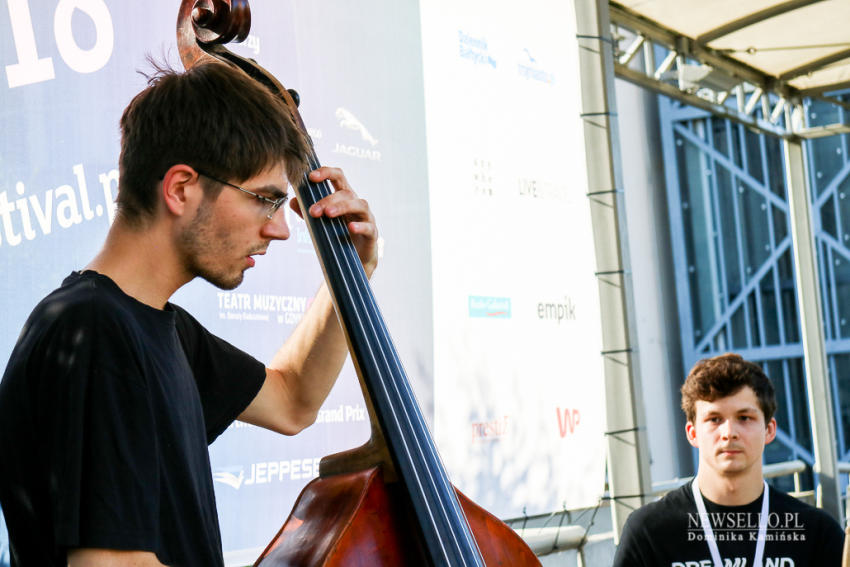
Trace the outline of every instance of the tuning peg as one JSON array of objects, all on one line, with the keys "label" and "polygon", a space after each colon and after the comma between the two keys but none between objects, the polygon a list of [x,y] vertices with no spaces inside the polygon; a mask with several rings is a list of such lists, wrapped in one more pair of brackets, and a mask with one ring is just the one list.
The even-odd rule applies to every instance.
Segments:
[{"label": "tuning peg", "polygon": [[300,96],[296,90],[292,89],[287,89],[297,108],[300,104]]}]

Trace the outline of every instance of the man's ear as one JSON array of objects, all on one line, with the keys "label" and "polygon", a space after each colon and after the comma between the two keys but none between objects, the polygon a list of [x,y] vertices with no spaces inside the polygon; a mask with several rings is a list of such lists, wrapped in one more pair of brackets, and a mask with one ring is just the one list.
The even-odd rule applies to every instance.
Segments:
[{"label": "man's ear", "polygon": [[686,425],[686,437],[689,443],[694,447],[699,448],[698,444],[697,437],[696,427],[692,421],[688,421]]},{"label": "man's ear", "polygon": [[765,445],[770,443],[774,440],[776,436],[777,424],[775,418],[771,418],[771,420],[767,423],[766,430],[765,441]]},{"label": "man's ear", "polygon": [[196,203],[202,195],[202,188],[199,182],[200,175],[190,166],[183,164],[175,164],[168,169],[164,175],[161,184],[161,191],[166,209],[173,215],[182,216],[189,209],[193,209]]}]

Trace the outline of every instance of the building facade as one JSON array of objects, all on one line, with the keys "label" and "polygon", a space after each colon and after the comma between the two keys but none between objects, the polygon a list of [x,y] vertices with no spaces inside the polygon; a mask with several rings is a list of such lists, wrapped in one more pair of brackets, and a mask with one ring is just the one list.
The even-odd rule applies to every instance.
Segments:
[{"label": "building facade", "polygon": [[[699,359],[733,351],[761,364],[775,385],[779,404],[777,440],[766,448],[766,463],[799,459],[811,465],[814,461],[811,427],[808,413],[796,285],[793,273],[793,255],[781,140],[659,96],[659,120],[661,128],[682,357],[686,369]],[[816,138],[805,143],[821,291],[825,341],[833,396],[839,460],[848,461],[850,434],[850,183],[849,134]],[[807,123],[811,126],[850,121],[850,111],[817,101],[806,104]],[[811,474],[804,483],[811,487]]]}]

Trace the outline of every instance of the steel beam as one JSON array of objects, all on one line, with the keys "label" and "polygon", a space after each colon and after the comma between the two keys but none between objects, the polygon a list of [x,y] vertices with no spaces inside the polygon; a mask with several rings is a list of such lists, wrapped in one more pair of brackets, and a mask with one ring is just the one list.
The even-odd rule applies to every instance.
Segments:
[{"label": "steel beam", "polygon": [[809,189],[806,172],[807,166],[802,141],[793,139],[783,139],[783,146],[790,218],[794,256],[794,267],[802,337],[809,413],[811,419],[814,450],[814,472],[816,476],[818,504],[843,525],[840,484],[838,477],[836,436],[832,396],[829,379],[823,327],[821,291],[812,223]]},{"label": "steel beam", "polygon": [[599,287],[602,325],[606,402],[606,414],[609,493],[612,499],[611,511],[616,543],[628,514],[646,502],[651,490],[648,449],[640,383],[634,347],[637,343],[634,328],[634,309],[625,226],[625,209],[622,192],[623,185],[619,149],[614,82],[614,43],[612,39],[607,0],[583,0],[575,3],[579,49],[579,62],[589,195]]}]

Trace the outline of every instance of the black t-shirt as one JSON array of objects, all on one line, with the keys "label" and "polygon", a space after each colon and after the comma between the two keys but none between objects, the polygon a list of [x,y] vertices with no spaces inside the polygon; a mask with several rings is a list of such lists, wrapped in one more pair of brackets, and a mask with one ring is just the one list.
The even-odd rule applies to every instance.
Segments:
[{"label": "black t-shirt", "polygon": [[166,565],[207,567],[224,565],[207,446],[243,411],[259,391],[265,375],[263,364],[208,332],[184,310],[170,304],[163,310],[154,309],[124,294],[111,279],[93,272],[74,273],[36,307],[25,324],[0,384],[0,499],[9,530],[13,567],[66,566],[66,549],[82,547],[151,551]]},{"label": "black t-shirt", "polygon": [[[614,567],[714,567],[693,497],[690,482],[657,501],[646,505],[630,515],[624,528],[614,561]],[[782,492],[770,488],[768,522],[762,567],[840,567],[843,544],[843,532],[836,521],[823,511],[808,505]],[[724,567],[748,567],[753,566],[763,495],[755,501],[743,506],[722,506],[704,499]]]}]

